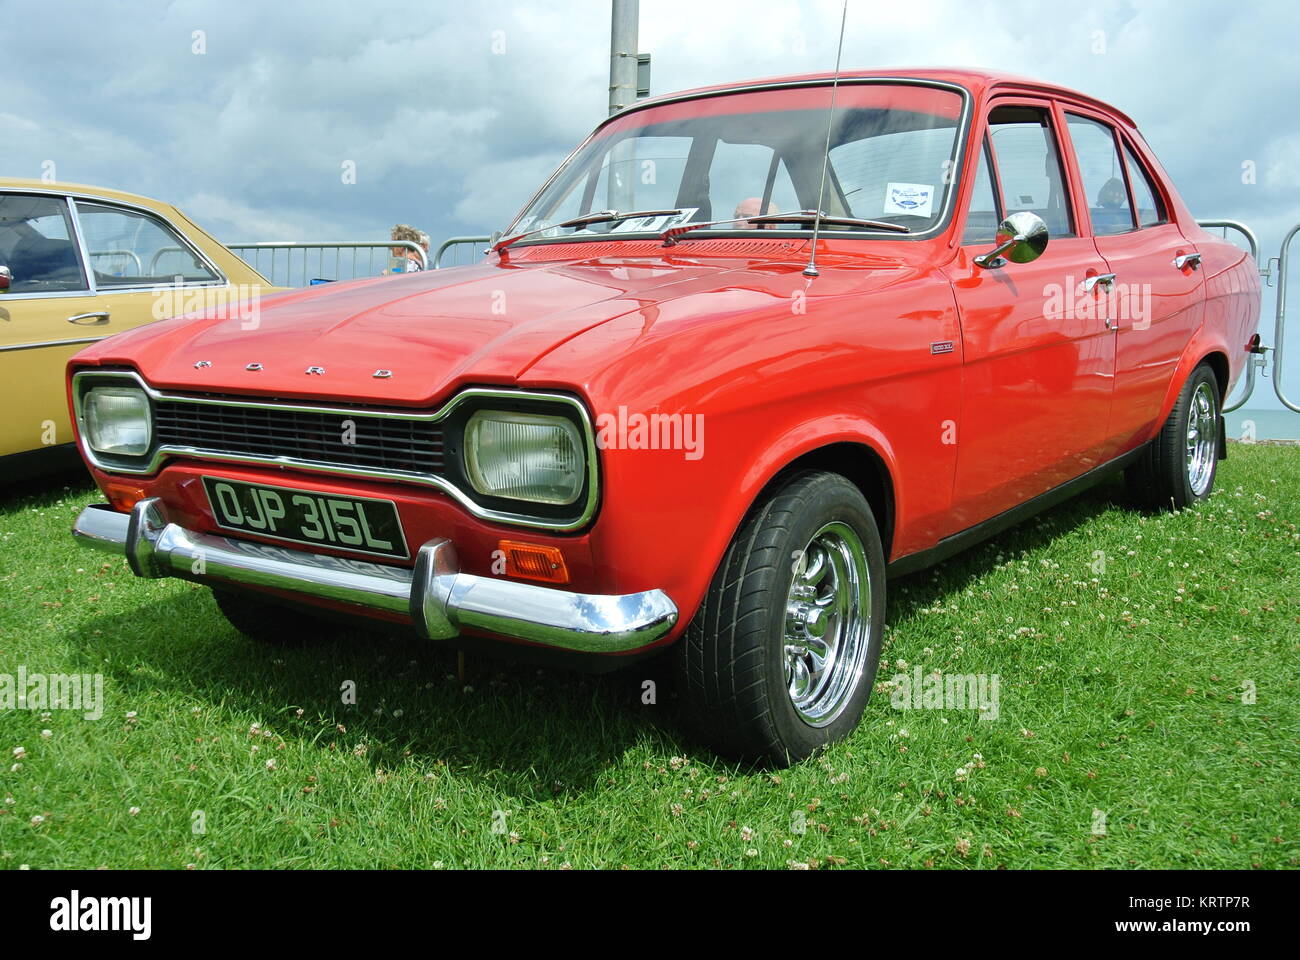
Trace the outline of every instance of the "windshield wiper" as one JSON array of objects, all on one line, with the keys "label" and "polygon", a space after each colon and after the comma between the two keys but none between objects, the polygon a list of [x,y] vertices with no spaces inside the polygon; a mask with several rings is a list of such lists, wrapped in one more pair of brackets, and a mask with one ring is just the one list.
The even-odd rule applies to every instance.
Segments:
[{"label": "windshield wiper", "polygon": [[[866,219],[832,216],[822,213],[819,222],[826,224],[886,230],[903,233],[911,233],[910,228],[902,224]],[[754,216],[747,218],[751,223],[811,223],[818,219],[817,211],[800,211],[793,213]]]},{"label": "windshield wiper", "polygon": [[[813,222],[817,216],[816,211],[795,211],[786,213],[747,216],[714,221],[683,224],[669,228],[659,235],[665,246],[675,245],[682,236],[695,230],[732,223],[794,223]],[[838,225],[857,226],[875,229],[884,229],[909,234],[911,229],[903,225],[879,221],[840,217],[833,217],[823,214],[820,222]]]},{"label": "windshield wiper", "polygon": [[489,252],[499,252],[518,241],[554,229],[576,228],[598,224],[619,222],[633,219],[677,215],[684,213],[679,209],[663,209],[657,210],[622,212],[611,210],[595,212],[507,237],[500,240],[492,246]]}]

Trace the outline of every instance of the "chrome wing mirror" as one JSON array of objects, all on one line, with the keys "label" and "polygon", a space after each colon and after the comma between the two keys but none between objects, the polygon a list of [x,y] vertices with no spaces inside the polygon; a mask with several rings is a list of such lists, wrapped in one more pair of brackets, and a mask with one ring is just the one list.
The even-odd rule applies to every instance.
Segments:
[{"label": "chrome wing mirror", "polygon": [[996,248],[973,259],[978,267],[989,269],[1002,267],[1008,262],[1027,263],[1037,259],[1045,250],[1049,241],[1049,231],[1043,220],[1033,212],[1020,212],[1008,215],[1000,224],[996,234]]}]

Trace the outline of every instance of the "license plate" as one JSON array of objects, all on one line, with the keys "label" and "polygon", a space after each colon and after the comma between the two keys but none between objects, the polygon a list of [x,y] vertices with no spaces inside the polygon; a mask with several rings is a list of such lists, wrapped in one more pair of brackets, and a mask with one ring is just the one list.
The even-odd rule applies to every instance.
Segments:
[{"label": "license plate", "polygon": [[389,500],[340,496],[204,476],[202,480],[217,523],[223,528],[299,543],[404,559],[409,556],[395,503]]}]

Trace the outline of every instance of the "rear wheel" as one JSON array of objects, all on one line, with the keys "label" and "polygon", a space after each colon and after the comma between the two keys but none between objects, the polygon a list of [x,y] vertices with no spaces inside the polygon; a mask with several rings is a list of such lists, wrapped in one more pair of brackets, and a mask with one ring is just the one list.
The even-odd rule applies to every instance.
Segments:
[{"label": "rear wheel", "polygon": [[1222,440],[1222,427],[1218,381],[1208,365],[1200,365],[1190,375],[1161,431],[1144,452],[1140,460],[1126,471],[1126,480],[1131,494],[1141,505],[1158,509],[1181,509],[1206,498],[1212,492]]},{"label": "rear wheel", "polygon": [[340,631],[339,624],[293,607],[276,604],[247,594],[213,587],[212,591],[216,604],[223,615],[239,632],[259,642],[277,646],[294,646],[330,639]]},{"label": "rear wheel", "polygon": [[752,511],[727,550],[701,607],[677,647],[680,688],[701,736],[722,754],[766,760],[781,766],[806,758],[824,746],[847,735],[857,726],[870,694],[879,657],[885,607],[884,554],[875,518],[858,488],[837,474],[819,472],[795,476]]}]

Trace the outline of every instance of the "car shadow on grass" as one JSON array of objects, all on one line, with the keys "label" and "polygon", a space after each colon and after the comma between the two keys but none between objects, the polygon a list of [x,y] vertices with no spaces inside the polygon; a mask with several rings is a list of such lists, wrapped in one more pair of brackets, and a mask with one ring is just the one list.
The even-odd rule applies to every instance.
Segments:
[{"label": "car shadow on grass", "polygon": [[1122,479],[1117,477],[1105,481],[1052,508],[962,552],[935,566],[891,581],[889,585],[887,623],[891,628],[923,609],[932,608],[944,598],[967,588],[975,581],[989,574],[995,567],[1021,552],[1039,550],[1112,510],[1139,513],[1128,497]]},{"label": "car shadow on grass", "polygon": [[[242,636],[222,618],[208,590],[183,586],[174,594],[133,608],[128,614],[92,617],[67,637],[84,655],[83,670],[105,672],[121,703],[146,703],[155,696],[181,714],[197,706],[208,717],[216,712],[251,718],[284,739],[313,743],[321,750],[355,752],[360,745],[371,767],[393,772],[405,764],[446,764],[467,776],[488,776],[496,786],[530,799],[546,799],[587,788],[631,749],[642,746],[656,756],[686,752],[675,740],[676,721],[661,660],[647,661],[629,671],[591,676],[471,653],[465,655],[465,684],[460,684],[456,648],[420,640],[411,633],[348,627],[327,639],[278,648]],[[655,681],[656,704],[643,703],[644,680]]]}]

